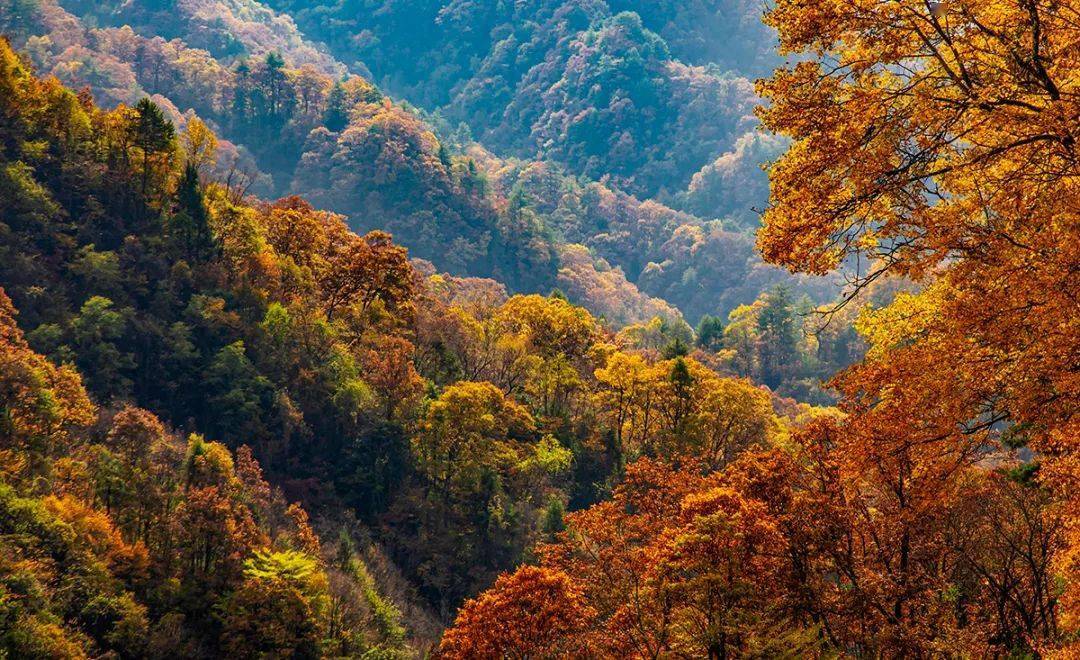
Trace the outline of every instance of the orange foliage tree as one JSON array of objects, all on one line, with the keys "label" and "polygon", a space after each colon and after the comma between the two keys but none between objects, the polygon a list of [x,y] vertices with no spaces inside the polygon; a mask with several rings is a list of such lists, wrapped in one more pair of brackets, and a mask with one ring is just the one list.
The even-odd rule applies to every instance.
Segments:
[{"label": "orange foliage tree", "polygon": [[1080,474],[1078,470],[1080,329],[1080,221],[1076,137],[1080,107],[1075,3],[1037,0],[974,0],[820,3],[783,0],[767,15],[787,52],[807,55],[759,85],[769,104],[758,113],[767,128],[792,137],[792,147],[771,169],[772,199],[758,243],[767,260],[798,270],[821,274],[846,261],[873,264],[857,281],[863,286],[889,273],[905,276],[923,285],[919,294],[901,294],[891,306],[863,317],[861,328],[871,345],[866,361],[840,380],[852,418],[830,436],[841,480],[853,506],[855,533],[869,544],[861,590],[880,611],[880,629],[860,633],[897,652],[927,653],[973,634],[963,607],[963,590],[949,564],[955,551],[942,526],[959,504],[961,478],[973,466],[1005,460],[1005,449],[1026,444],[1034,453],[1038,475],[1032,486],[1053,494],[1038,515],[1062,517],[1069,550],[1060,550],[1061,534],[1044,539],[1055,556],[1064,594],[1043,600],[1048,625],[1032,621],[983,641],[1000,647],[1052,645],[1080,625]]},{"label": "orange foliage tree", "polygon": [[580,632],[586,630],[594,613],[586,603],[579,587],[563,571],[527,566],[497,580],[494,590],[465,603],[458,615],[453,629],[444,637],[439,650],[439,657],[499,660],[503,658],[551,658],[587,655]]},{"label": "orange foliage tree", "polygon": [[0,288],[0,402],[0,435],[6,439],[0,451],[1,469],[25,476],[40,476],[48,467],[47,461],[72,442],[72,431],[89,425],[94,421],[96,410],[83,388],[79,374],[70,366],[57,367],[30,349],[15,321],[16,311],[4,291]]}]

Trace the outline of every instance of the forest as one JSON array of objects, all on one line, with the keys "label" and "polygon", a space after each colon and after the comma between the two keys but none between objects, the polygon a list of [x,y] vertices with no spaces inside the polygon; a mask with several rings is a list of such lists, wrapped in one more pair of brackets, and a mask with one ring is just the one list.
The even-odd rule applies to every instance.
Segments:
[{"label": "forest", "polygon": [[1070,658],[1080,654],[1080,129],[1080,5],[1072,0],[817,1],[427,0],[0,0],[0,658],[534,658],[951,657]]}]

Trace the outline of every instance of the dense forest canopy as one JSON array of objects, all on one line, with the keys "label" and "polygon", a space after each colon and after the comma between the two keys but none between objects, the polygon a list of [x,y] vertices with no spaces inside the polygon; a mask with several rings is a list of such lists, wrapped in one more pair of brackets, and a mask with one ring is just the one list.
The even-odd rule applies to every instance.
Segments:
[{"label": "dense forest canopy", "polygon": [[1079,9],[1071,0],[800,2],[566,0],[374,2],[363,0],[0,0],[0,607],[0,655],[7,657],[614,657],[1073,657],[1080,649],[1080,386],[1080,267],[1076,143]]}]

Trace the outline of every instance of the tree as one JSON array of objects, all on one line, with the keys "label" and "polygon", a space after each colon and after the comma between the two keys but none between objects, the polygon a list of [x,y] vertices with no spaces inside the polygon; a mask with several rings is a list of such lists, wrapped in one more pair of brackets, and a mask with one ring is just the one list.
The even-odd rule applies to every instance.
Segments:
[{"label": "tree", "polygon": [[177,185],[177,198],[175,211],[170,221],[170,234],[173,241],[179,246],[181,254],[188,260],[195,262],[205,260],[213,254],[216,244],[210,225],[210,216],[203,197],[197,166],[189,161],[185,166]]},{"label": "tree", "polygon": [[751,305],[741,305],[730,312],[727,325],[724,329],[724,347],[730,354],[730,362],[736,374],[760,381],[761,368],[760,359],[760,333],[757,321],[763,302],[760,298]]},{"label": "tree", "polygon": [[661,414],[665,415],[668,426],[671,434],[677,437],[685,435],[687,431],[686,426],[694,405],[693,401],[695,382],[695,378],[691,373],[686,361],[681,357],[677,357],[672,360],[669,372],[667,376],[666,399],[661,405]]},{"label": "tree", "polygon": [[194,166],[201,181],[215,164],[218,145],[217,138],[201,119],[193,117],[186,124],[182,138],[182,145],[187,165]]},{"label": "tree", "polygon": [[331,88],[326,101],[326,107],[323,116],[323,125],[332,132],[341,132],[348,124],[349,119],[347,102],[345,89],[340,81],[334,84]]},{"label": "tree", "polygon": [[341,308],[356,304],[363,314],[375,300],[381,300],[388,310],[401,313],[411,300],[413,293],[413,270],[409,263],[406,249],[393,244],[388,234],[376,231],[361,238],[354,236],[346,237],[344,245],[330,245],[331,254],[326,265],[319,275],[319,284],[328,318],[332,318],[335,312]]},{"label": "tree", "polygon": [[723,320],[718,317],[708,315],[704,315],[701,319],[696,329],[697,345],[702,348],[713,351],[718,351],[721,347],[723,342],[724,326]]},{"label": "tree", "polygon": [[313,558],[300,552],[290,551],[283,552],[257,551],[244,565],[244,581],[239,588],[220,609],[223,629],[222,638],[225,651],[234,657],[253,658],[264,656],[306,658],[320,658],[320,645],[325,628],[325,610],[328,604],[327,579]]},{"label": "tree", "polygon": [[710,378],[703,381],[695,416],[692,423],[694,432],[689,434],[690,452],[713,467],[718,468],[730,463],[741,453],[751,448],[769,446],[779,433],[779,428],[768,393],[744,379]]},{"label": "tree", "polygon": [[141,158],[140,190],[144,214],[149,207],[152,195],[157,194],[163,187],[162,181],[171,167],[171,159],[175,138],[175,128],[158,106],[148,98],[143,98],[135,105],[135,114],[130,130],[133,145],[138,148]]},{"label": "tree", "polygon": [[271,52],[266,55],[264,63],[265,69],[265,82],[268,92],[268,114],[273,120],[277,121],[282,110],[281,106],[283,99],[283,86],[285,82],[285,76],[283,70],[285,63],[281,54],[277,52]]},{"label": "tree", "polygon": [[499,578],[491,591],[465,603],[451,628],[443,638],[439,649],[440,657],[456,658],[499,659],[554,658],[588,654],[580,634],[588,629],[593,612],[584,599],[581,590],[570,577],[559,571],[527,566]]},{"label": "tree", "polygon": [[[1077,245],[1075,122],[1058,119],[1074,112],[1076,54],[1063,46],[1077,37],[1071,3],[995,0],[984,2],[838,4],[827,7],[783,1],[767,16],[785,50],[809,55],[759,85],[770,104],[758,112],[767,128],[790,136],[792,145],[770,170],[773,198],[757,242],[768,261],[818,274],[847,261],[870,264],[855,284],[864,286],[890,273],[922,283],[920,293],[904,295],[860,323],[870,345],[866,361],[839,382],[854,412],[843,443],[874,468],[877,492],[888,493],[893,513],[872,523],[896,529],[887,519],[903,521],[884,560],[893,594],[885,643],[903,652],[933,643],[912,633],[928,625],[905,592],[930,580],[913,554],[941,543],[930,522],[943,514],[944,499],[964,467],[982,459],[988,447],[1000,447],[997,424],[1024,427],[1027,445],[1044,459],[1037,478],[1054,493],[1073,530],[1078,528],[1077,418],[1080,390],[1073,376],[1080,348],[1080,315],[1076,314],[1078,254],[1062,246]],[[1066,585],[1061,619],[1074,632],[1080,620],[1080,576],[1075,547],[1058,555],[1057,569]]]},{"label": "tree", "polygon": [[777,606],[782,600],[785,563],[783,559],[785,541],[765,506],[743,497],[735,491],[720,487],[689,495],[682,503],[679,523],[659,540],[648,585],[670,600],[670,649],[679,655],[720,659],[758,653],[795,653],[812,649],[812,635],[784,629],[783,609]]},{"label": "tree", "polygon": [[132,463],[137,463],[146,460],[157,444],[163,440],[165,433],[164,427],[154,415],[144,410],[125,405],[114,415],[106,437],[108,445]]},{"label": "tree", "polygon": [[614,431],[616,443],[623,460],[634,458],[641,452],[652,433],[656,414],[653,407],[655,384],[650,368],[641,356],[619,352],[612,355],[605,366],[594,373],[601,387],[594,395],[596,403],[610,428]]},{"label": "tree", "polygon": [[126,395],[130,390],[132,383],[129,376],[136,365],[133,355],[123,350],[125,330],[129,321],[130,309],[115,310],[112,300],[99,296],[91,296],[80,308],[78,316],[73,319],[68,333],[71,348],[75,351],[77,364],[84,373],[90,374],[88,382],[92,390],[105,399]]},{"label": "tree", "polygon": [[252,509],[244,501],[249,498],[235,472],[232,456],[224,446],[193,434],[188,441],[188,449],[184,464],[184,483],[183,500],[174,513],[179,569],[189,588],[201,595],[236,583],[242,571],[244,561],[253,550],[266,544],[265,532],[256,523]]},{"label": "tree", "polygon": [[0,431],[9,441],[2,454],[16,449],[28,453],[29,464],[24,466],[32,476],[49,466],[44,460],[73,442],[72,432],[93,422],[96,410],[83,388],[79,374],[71,367],[58,367],[31,351],[15,321],[15,310],[6,294],[0,288],[0,414]]},{"label": "tree", "polygon": [[366,367],[365,379],[373,388],[381,401],[383,417],[387,420],[393,419],[397,411],[421,394],[423,383],[413,364],[414,346],[406,340],[398,338],[386,338],[365,353],[363,360]]},{"label": "tree", "polygon": [[301,113],[306,116],[318,116],[322,110],[323,102],[327,95],[327,89],[331,87],[329,80],[317,68],[310,64],[305,64],[298,70],[289,72],[289,79],[299,98]]},{"label": "tree", "polygon": [[585,353],[589,345],[595,340],[598,330],[596,322],[587,311],[558,298],[535,295],[519,295],[511,298],[499,309],[497,320],[506,332],[523,334],[531,346],[542,355],[551,356],[561,353],[573,362],[580,359]]},{"label": "tree", "polygon": [[420,468],[432,483],[434,492],[440,493],[446,502],[454,491],[471,492],[481,487],[484,471],[499,470],[499,462],[513,456],[512,442],[516,438],[525,438],[532,432],[533,420],[526,410],[505,395],[494,385],[484,382],[459,382],[448,387],[429,407],[415,442],[415,449]]},{"label": "tree", "polygon": [[495,660],[502,658],[556,658],[584,654],[586,648],[578,635],[588,628],[593,612],[583,601],[581,591],[567,575],[555,570],[527,566],[517,569],[512,575],[500,577],[491,591],[463,605],[453,626],[444,637],[440,649],[440,658],[481,658]]},{"label": "tree", "polygon": [[241,129],[247,128],[251,119],[251,69],[246,60],[241,58],[235,68],[236,83],[233,90],[230,111],[234,126]]},{"label": "tree", "polygon": [[208,429],[220,432],[221,437],[232,437],[263,442],[267,441],[267,412],[271,409],[273,396],[273,384],[258,371],[247,355],[243,341],[237,341],[222,348],[216,355],[207,372],[206,381],[212,412],[208,410],[207,423]]},{"label": "tree", "polygon": [[798,329],[788,290],[784,287],[777,287],[766,297],[764,305],[758,313],[758,326],[760,346],[760,364],[762,381],[775,390],[789,374],[796,373],[800,357],[798,350]]}]

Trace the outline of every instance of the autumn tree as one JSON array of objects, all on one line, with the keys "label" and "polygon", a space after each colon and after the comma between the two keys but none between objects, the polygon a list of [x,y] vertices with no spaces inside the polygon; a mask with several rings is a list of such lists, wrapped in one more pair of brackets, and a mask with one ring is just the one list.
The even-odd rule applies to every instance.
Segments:
[{"label": "autumn tree", "polygon": [[185,468],[185,497],[175,514],[180,571],[194,590],[204,592],[236,580],[249,553],[266,543],[265,534],[256,524],[252,511],[244,503],[245,496],[235,472],[232,456],[224,446],[194,435],[189,439]]},{"label": "autumn tree", "polygon": [[748,448],[768,446],[777,436],[781,427],[772,410],[768,393],[747,381],[722,377],[692,358],[676,358],[650,364],[639,355],[618,352],[609,357],[605,366],[594,373],[598,384],[593,396],[600,417],[613,432],[623,458],[629,461],[642,455],[667,457],[692,456],[715,468],[720,468]]},{"label": "autumn tree", "polygon": [[647,584],[669,600],[670,647],[676,654],[717,659],[745,655],[808,652],[813,648],[812,635],[788,627],[784,619],[783,600],[785,541],[765,505],[726,488],[712,488],[688,496],[682,501],[678,524],[658,541],[655,556],[650,558],[653,572]]},{"label": "autumn tree", "polygon": [[527,410],[490,383],[462,381],[450,385],[428,405],[412,444],[415,464],[422,477],[419,533],[423,550],[410,555],[442,611],[446,613],[466,596],[476,578],[458,576],[463,570],[494,578],[494,567],[510,562],[522,550],[532,525],[522,524],[525,513],[540,504],[528,502],[534,490],[531,478],[535,475],[533,458],[536,453],[530,443],[536,436],[534,420]]},{"label": "autumn tree", "polygon": [[512,297],[498,311],[496,319],[508,332],[524,333],[529,342],[536,350],[545,355],[563,354],[572,361],[582,357],[592,342],[596,339],[598,328],[594,319],[585,309],[573,305],[564,299],[534,295]]},{"label": "autumn tree", "polygon": [[383,232],[372,232],[361,238],[354,235],[342,237],[342,244],[332,243],[325,268],[320,272],[319,285],[328,317],[333,317],[336,311],[345,306],[356,305],[363,314],[375,300],[380,300],[390,311],[399,312],[409,303],[413,292],[413,274],[405,249],[392,243],[389,235]]},{"label": "autumn tree", "polygon": [[781,426],[774,413],[769,395],[762,389],[745,380],[709,377],[701,385],[700,400],[695,407],[691,427],[685,437],[689,444],[687,451],[715,468],[727,465],[743,452],[753,448],[765,448],[774,442],[779,435]]},{"label": "autumn tree", "polygon": [[[785,536],[771,506],[741,485],[723,485],[721,474],[705,472],[700,463],[689,461],[677,466],[645,458],[628,467],[625,481],[616,488],[611,500],[566,516],[567,530],[558,534],[557,542],[540,547],[541,566],[521,568],[515,574],[502,577],[492,589],[467,605],[444,639],[443,650],[453,653],[528,653],[531,658],[569,653],[568,644],[579,654],[603,657],[662,657],[667,655],[719,658],[758,653],[763,654],[810,652],[815,646],[813,630],[791,621],[787,597],[789,563]],[[539,622],[530,614],[509,618],[525,588],[542,578],[555,584],[567,582],[557,597],[535,598],[550,608],[563,607],[569,593],[579,604],[579,620],[532,642]],[[483,646],[485,640],[501,640],[510,650]],[[523,622],[520,628],[502,623],[504,619]]]},{"label": "autumn tree", "polygon": [[388,420],[393,419],[398,411],[416,399],[423,389],[423,382],[413,364],[414,345],[404,339],[387,337],[365,352],[363,362],[367,368],[366,379],[371,385],[381,401],[383,417]]},{"label": "autumn tree", "polygon": [[30,349],[15,321],[16,313],[7,295],[0,288],[0,412],[0,431],[8,441],[2,451],[6,470],[28,471],[30,475],[39,474],[49,466],[44,460],[71,443],[73,430],[92,424],[96,410],[83,388],[79,374],[70,367],[57,367]]},{"label": "autumn tree", "polygon": [[618,352],[612,355],[605,366],[594,373],[601,387],[594,395],[597,404],[607,419],[607,424],[614,434],[621,456],[632,458],[642,450],[653,429],[655,417],[653,406],[655,383],[650,365],[639,355]]},{"label": "autumn tree", "polygon": [[415,449],[421,468],[432,483],[434,490],[447,500],[453,491],[462,490],[468,491],[477,488],[484,471],[498,470],[499,462],[513,457],[514,452],[512,444],[516,439],[526,438],[532,429],[533,421],[527,411],[489,383],[460,382],[449,387],[430,405],[415,443]]},{"label": "autumn tree", "polygon": [[328,598],[326,577],[311,556],[295,551],[277,552],[259,551],[244,563],[244,582],[221,608],[223,646],[227,652],[238,657],[259,657],[265,655],[286,656],[300,658],[318,658],[325,625],[325,617]]},{"label": "autumn tree", "polygon": [[214,166],[217,154],[218,144],[218,138],[203,121],[197,117],[193,117],[187,122],[181,135],[181,145],[187,165],[194,166],[200,178],[205,177],[210,169]]},{"label": "autumn tree", "polygon": [[296,196],[278,200],[267,208],[262,224],[265,228],[267,240],[278,254],[291,260],[296,267],[309,270],[314,268],[318,255],[327,249],[329,239],[326,229],[327,214],[315,211],[310,204]]},{"label": "autumn tree", "polygon": [[439,649],[440,658],[481,658],[495,660],[505,658],[553,658],[587,654],[587,647],[581,633],[587,630],[593,613],[584,600],[580,589],[569,576],[559,571],[527,566],[498,579],[493,590],[465,603],[448,634],[444,636]]},{"label": "autumn tree", "polygon": [[[1078,390],[1074,374],[1080,348],[1080,316],[1076,312],[1077,229],[1076,88],[1075,7],[1070,3],[962,0],[942,3],[907,2],[819,5],[781,1],[768,15],[786,52],[806,54],[758,87],[770,104],[759,112],[766,128],[791,136],[792,146],[771,169],[772,201],[757,242],[768,261],[819,274],[847,261],[868,264],[856,284],[865,285],[888,274],[907,277],[923,285],[920,293],[903,295],[861,324],[871,346],[865,363],[840,380],[854,417],[839,434],[853,474],[870,467],[869,499],[856,528],[890,532],[872,580],[891,591],[882,643],[898,652],[929,648],[944,616],[927,610],[941,569],[929,560],[947,549],[936,525],[947,512],[958,475],[1000,446],[999,428],[1008,427],[1044,461],[1038,477],[1068,517],[1069,530],[1077,527],[1076,453]],[[1074,552],[1061,552],[1056,566],[1065,586],[1061,621],[1075,631],[1078,576]],[[967,620],[960,615],[950,622],[959,638]]]}]

